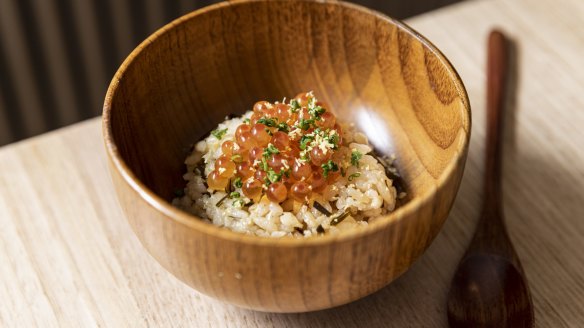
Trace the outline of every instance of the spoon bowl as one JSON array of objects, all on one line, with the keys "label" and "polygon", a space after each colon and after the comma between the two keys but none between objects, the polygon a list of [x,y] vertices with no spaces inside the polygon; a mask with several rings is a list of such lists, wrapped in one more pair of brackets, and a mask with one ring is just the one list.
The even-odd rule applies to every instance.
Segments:
[{"label": "spoon bowl", "polygon": [[[521,272],[510,260],[502,256],[486,253],[472,255],[463,260],[460,264],[452,285],[448,305],[449,322],[451,327],[480,327],[487,317],[494,327],[532,327],[533,312],[530,299],[526,297],[528,288]],[[485,304],[491,305],[486,308]]]}]

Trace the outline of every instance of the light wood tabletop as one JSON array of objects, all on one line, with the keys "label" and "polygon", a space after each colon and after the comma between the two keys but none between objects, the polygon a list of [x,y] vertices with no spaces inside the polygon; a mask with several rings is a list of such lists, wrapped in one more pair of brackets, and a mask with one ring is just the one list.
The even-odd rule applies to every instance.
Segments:
[{"label": "light wood tabletop", "polygon": [[300,314],[269,314],[240,309],[209,298],[194,291],[165,271],[142,247],[132,232],[118,205],[107,169],[100,122],[98,118],[0,149],[0,326],[65,326],[78,327],[82,326],[297,327],[442,327],[447,325],[446,297],[454,270],[468,243],[478,217],[481,201],[485,124],[485,39],[491,27],[499,27],[519,42],[520,72],[516,110],[509,116],[504,155],[504,209],[510,236],[521,259],[531,287],[537,327],[577,327],[584,323],[584,177],[584,99],[582,54],[584,50],[584,2],[580,0],[475,0],[452,6],[411,19],[408,23],[430,39],[452,62],[466,83],[473,110],[472,138],[465,174],[456,202],[441,232],[425,254],[401,277],[384,289],[359,301],[329,310]]}]

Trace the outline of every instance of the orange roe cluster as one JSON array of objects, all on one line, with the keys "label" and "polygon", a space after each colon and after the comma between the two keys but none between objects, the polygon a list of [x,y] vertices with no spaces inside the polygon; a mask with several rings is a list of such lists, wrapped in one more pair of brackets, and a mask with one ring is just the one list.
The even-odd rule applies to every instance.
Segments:
[{"label": "orange roe cluster", "polygon": [[227,140],[221,144],[222,154],[215,162],[215,168],[207,177],[208,187],[214,190],[223,190],[231,183],[240,188],[245,197],[257,201],[265,194],[270,201],[280,203],[291,197],[296,201],[301,202],[307,201],[313,193],[321,193],[327,185],[334,183],[339,178],[340,172],[341,153],[337,151],[342,145],[342,132],[335,116],[327,105],[317,100],[310,91],[298,95],[287,103],[270,103],[266,101],[259,101],[253,107],[253,115],[236,128],[235,141]]}]

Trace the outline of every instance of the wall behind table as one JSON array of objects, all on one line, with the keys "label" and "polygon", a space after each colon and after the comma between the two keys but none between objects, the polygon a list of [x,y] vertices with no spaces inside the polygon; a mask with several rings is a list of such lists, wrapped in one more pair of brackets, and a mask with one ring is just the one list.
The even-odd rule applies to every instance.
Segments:
[{"label": "wall behind table", "polygon": [[[198,8],[217,2],[212,0],[203,1],[185,0],[0,0],[0,145],[9,143],[92,117],[100,115],[104,95],[111,78],[119,65],[132,49],[151,33],[173,19]],[[355,2],[401,19],[462,0],[356,0]]]}]

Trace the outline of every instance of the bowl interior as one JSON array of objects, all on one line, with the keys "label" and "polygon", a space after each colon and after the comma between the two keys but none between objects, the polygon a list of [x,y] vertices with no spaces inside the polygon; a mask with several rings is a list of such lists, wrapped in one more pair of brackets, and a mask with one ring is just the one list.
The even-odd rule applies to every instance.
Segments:
[{"label": "bowl interior", "polygon": [[396,155],[398,168],[404,179],[409,198],[418,198],[433,190],[461,154],[468,141],[469,119],[468,101],[463,87],[453,68],[435,48],[402,24],[359,7],[342,3],[278,1],[248,1],[228,5],[220,4],[186,16],[168,25],[146,41],[127,60],[114,79],[115,91],[108,94],[104,114],[111,124],[111,136],[122,160],[143,184],[163,199],[170,200],[175,189],[183,187],[184,160],[192,144],[212,129],[229,114],[243,114],[258,100],[274,101],[310,90],[332,106],[339,119],[355,123],[379,152]]}]

